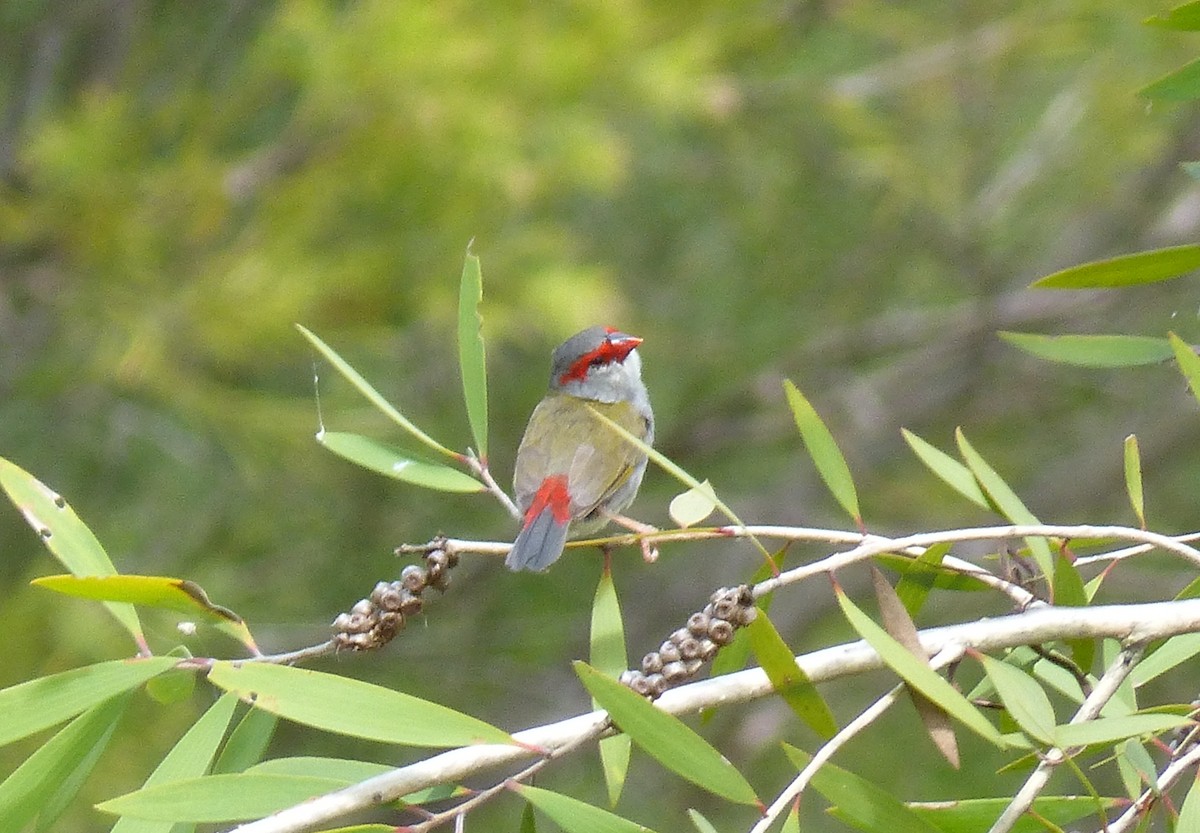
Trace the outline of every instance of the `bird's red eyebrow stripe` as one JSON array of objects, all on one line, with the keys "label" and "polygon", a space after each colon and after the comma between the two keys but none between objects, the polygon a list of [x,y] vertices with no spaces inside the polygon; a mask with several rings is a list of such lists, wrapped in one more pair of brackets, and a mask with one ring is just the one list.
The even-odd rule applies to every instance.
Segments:
[{"label": "bird's red eyebrow stripe", "polygon": [[600,346],[577,359],[565,373],[561,375],[559,381],[561,385],[573,380],[583,381],[586,377],[587,371],[593,360],[599,359],[607,363],[614,361],[624,361],[628,354],[642,342],[640,338],[629,336],[616,341],[605,340]]}]

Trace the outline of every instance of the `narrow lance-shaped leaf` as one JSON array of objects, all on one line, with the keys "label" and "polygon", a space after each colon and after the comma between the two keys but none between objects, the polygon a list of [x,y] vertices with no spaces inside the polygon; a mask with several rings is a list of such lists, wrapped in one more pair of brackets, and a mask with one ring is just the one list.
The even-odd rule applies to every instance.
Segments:
[{"label": "narrow lance-shaped leaf", "polygon": [[1047,335],[1011,332],[999,332],[1000,338],[1035,356],[1052,361],[1081,367],[1108,368],[1139,366],[1159,363],[1171,358],[1172,352],[1168,340],[1161,338],[1122,335]]},{"label": "narrow lance-shaped leaf", "polygon": [[510,787],[539,810],[548,816],[567,833],[654,833],[650,829],[634,822],[566,795],[535,787],[514,782]]},{"label": "narrow lance-shaped leaf", "polygon": [[709,820],[695,809],[689,808],[687,812],[690,819],[699,833],[719,833]]},{"label": "narrow lance-shaped leaf", "polygon": [[907,429],[902,429],[902,435],[919,459],[939,478],[962,496],[981,508],[990,509],[987,499],[970,469],[955,459]]},{"label": "narrow lance-shaped leaf", "polygon": [[790,380],[784,380],[784,387],[787,400],[804,443],[823,481],[838,502],[860,529],[863,525],[857,494],[849,468],[833,436],[809,401]]},{"label": "narrow lance-shaped leaf", "polygon": [[[217,700],[176,743],[145,781],[142,788],[198,777],[207,773],[228,727],[238,701],[236,697],[227,693]],[[154,822],[122,816],[109,833],[172,833],[171,828],[164,822]]]},{"label": "narrow lance-shaped leaf", "polygon": [[1200,59],[1196,59],[1172,71],[1139,89],[1136,93],[1141,97],[1153,100],[1177,102],[1191,101],[1200,98]]},{"label": "narrow lance-shaped leaf", "polygon": [[1085,289],[1130,286],[1160,281],[1174,278],[1200,267],[1200,245],[1184,245],[1121,256],[1068,268],[1044,277],[1033,283],[1031,288],[1056,289]]},{"label": "narrow lance-shaped leaf", "polygon": [[409,420],[392,405],[346,361],[316,335],[300,324],[295,324],[297,329],[328,362],[379,410],[416,439],[433,450],[457,460],[459,455],[435,440]]},{"label": "narrow lance-shaped leaf", "polygon": [[33,585],[76,597],[127,603],[147,607],[170,610],[197,617],[214,625],[249,648],[254,653],[258,652],[254,639],[241,617],[231,610],[212,602],[201,586],[189,580],[168,577],[135,575],[83,576],[56,575],[38,578],[32,581]]},{"label": "narrow lance-shaped leaf", "polygon": [[[1062,548],[1055,557],[1055,568],[1052,603],[1064,607],[1086,607],[1089,601],[1088,592],[1082,577],[1065,548]],[[1067,638],[1065,643],[1070,647],[1073,659],[1077,666],[1086,673],[1090,670],[1094,659],[1096,642],[1088,638]]]},{"label": "narrow lance-shaped leaf", "polygon": [[45,829],[72,799],[96,764],[129,702],[129,696],[117,696],[98,703],[76,718],[36,750],[0,784],[0,830],[21,831],[39,815],[39,827]]},{"label": "narrow lance-shaped leaf", "polygon": [[[882,620],[886,632],[921,662],[927,661],[921,646],[917,629],[900,598],[879,570],[872,565],[871,569],[872,581]],[[957,743],[952,724],[946,712],[911,686],[906,686],[911,699],[934,745],[952,767],[959,768],[960,760]]]},{"label": "narrow lance-shaped leaf", "polygon": [[[1097,798],[1090,796],[1041,796],[1034,800],[1030,814],[1018,821],[1013,829],[1019,833],[1039,833],[1073,828],[1072,824],[1080,819],[1121,806],[1123,801],[1113,798]],[[1010,797],[947,801],[909,805],[912,811],[935,825],[943,833],[971,833],[988,830],[1012,801]]]},{"label": "narrow lance-shaped leaf", "polygon": [[1056,719],[1052,706],[1042,687],[1029,675],[1013,666],[985,655],[980,655],[984,670],[1010,715],[1025,734],[1040,743],[1048,745],[1053,743]]},{"label": "narrow lance-shaped leaf", "polygon": [[[1024,504],[1012,489],[975,449],[967,440],[960,427],[956,431],[956,441],[964,460],[984,490],[1000,510],[1012,523],[1020,525],[1036,525],[1040,523],[1036,517]],[[1025,539],[1038,566],[1053,590],[1053,560],[1048,542],[1042,537],[1030,537]]]},{"label": "narrow lance-shaped leaf", "polygon": [[240,773],[259,761],[265,752],[278,722],[278,716],[261,709],[250,707],[229,736],[213,768],[214,773]]},{"label": "narrow lance-shaped leaf", "polygon": [[666,768],[707,790],[737,803],[756,804],[758,799],[750,785],[738,770],[705,740],[676,718],[663,711],[619,682],[608,677],[584,663],[576,661],[574,665],[577,674],[589,692],[608,713],[618,728],[631,736],[634,742]]},{"label": "narrow lance-shaped leaf", "polygon": [[413,455],[393,448],[367,437],[353,433],[320,431],[316,436],[317,441],[336,454],[349,461],[368,469],[392,478],[434,490],[459,493],[481,492],[485,487],[482,483],[464,472],[447,466],[422,460]]},{"label": "narrow lance-shaped leaf", "polygon": [[214,664],[207,677],[213,684],[284,718],[326,731],[390,743],[430,747],[453,747],[481,743],[513,743],[508,734],[482,721],[435,703],[396,691],[356,680],[306,669],[260,663],[236,664],[220,660]]},{"label": "narrow lance-shaped leaf", "polygon": [[[50,551],[74,576],[99,576],[116,574],[116,570],[104,549],[89,527],[82,521],[63,497],[52,490],[28,472],[5,458],[0,457],[0,485]],[[148,653],[139,618],[132,605],[117,603],[106,603],[107,609],[132,636],[144,653]]]},{"label": "narrow lance-shaped leaf", "polygon": [[1126,490],[1133,510],[1142,529],[1146,529],[1144,498],[1141,461],[1138,441],[1136,435],[1130,434],[1124,440],[1124,471]]},{"label": "narrow lance-shaped leaf", "polygon": [[1200,31],[1200,0],[1194,0],[1164,11],[1162,11],[1143,20],[1143,24],[1185,31]]},{"label": "narrow lance-shaped leaf", "polygon": [[115,660],[75,669],[50,676],[27,681],[0,691],[0,745],[25,737],[74,717],[94,705],[140,685],[175,665],[179,660],[169,657],[159,657],[133,660]]},{"label": "narrow lance-shaped leaf", "polygon": [[[628,667],[628,662],[622,615],[611,571],[606,561],[595,595],[592,609],[590,651],[591,665],[603,674],[617,679]],[[631,741],[628,735],[618,734],[599,741],[599,751],[610,803],[613,807],[618,803],[628,770],[631,754]]]},{"label": "narrow lance-shaped leaf", "polygon": [[919,659],[898,643],[856,606],[838,587],[835,595],[844,615],[858,634],[878,653],[883,661],[904,680],[977,734],[997,746],[1004,747],[1005,743],[996,729],[967,699],[928,665],[926,661]]},{"label": "narrow lance-shaped leaf", "polygon": [[344,786],[342,782],[329,778],[244,773],[202,776],[153,785],[108,800],[97,805],[100,811],[137,819],[166,822],[215,823],[262,817]]},{"label": "narrow lance-shaped leaf", "polygon": [[795,660],[794,654],[765,614],[759,613],[747,628],[751,647],[763,670],[767,675],[776,691],[799,718],[823,738],[831,738],[837,731],[837,723],[830,709],[809,678]]},{"label": "narrow lance-shaped leaf", "polygon": [[488,456],[488,399],[484,342],[482,336],[482,316],[480,310],[483,292],[480,259],[468,250],[461,277],[458,316],[458,342],[460,369],[468,418],[480,458],[485,462]]},{"label": "narrow lance-shaped leaf", "polygon": [[903,573],[895,589],[896,594],[910,617],[916,616],[924,604],[931,589],[934,585],[938,574],[936,569],[951,547],[950,541],[929,546],[913,563],[914,568]]},{"label": "narrow lance-shaped leaf", "polygon": [[1163,733],[1196,726],[1194,721],[1185,716],[1153,713],[1143,713],[1056,726],[1054,732],[1055,744],[1063,748],[1101,744],[1106,745],[1131,737]]},{"label": "narrow lance-shaped leaf", "polygon": [[1172,332],[1168,334],[1171,345],[1174,351],[1178,367],[1185,378],[1189,387],[1196,399],[1200,402],[1200,358],[1192,347]]},{"label": "narrow lance-shaped leaf", "polygon": [[[875,784],[827,761],[815,773],[810,783],[832,806],[830,813],[843,821],[862,830],[892,833],[944,833],[912,811],[901,801]],[[802,771],[811,761],[813,756],[784,742],[784,751],[797,769]]]}]

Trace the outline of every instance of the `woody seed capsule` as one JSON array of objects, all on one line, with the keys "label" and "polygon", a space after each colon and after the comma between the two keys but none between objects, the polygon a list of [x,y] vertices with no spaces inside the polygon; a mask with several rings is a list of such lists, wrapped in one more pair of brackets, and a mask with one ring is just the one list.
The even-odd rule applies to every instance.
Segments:
[{"label": "woody seed capsule", "polygon": [[734,626],[727,621],[721,620],[715,620],[710,623],[709,630],[709,637],[716,645],[721,646],[728,645],[733,640],[734,632]]},{"label": "woody seed capsule", "polygon": [[660,672],[663,667],[663,659],[660,653],[656,652],[652,652],[645,655],[641,664],[642,671],[648,674]]},{"label": "woody seed capsule", "polygon": [[686,679],[688,675],[686,668],[683,662],[677,661],[668,663],[663,667],[662,676],[667,683],[672,685]]},{"label": "woody seed capsule", "polygon": [[704,635],[707,631],[710,620],[709,615],[701,611],[692,614],[689,618],[687,624],[687,628],[692,635],[699,636]]},{"label": "woody seed capsule", "polygon": [[666,663],[677,661],[681,659],[681,655],[677,646],[668,641],[663,643],[660,647],[659,653],[663,662]]}]

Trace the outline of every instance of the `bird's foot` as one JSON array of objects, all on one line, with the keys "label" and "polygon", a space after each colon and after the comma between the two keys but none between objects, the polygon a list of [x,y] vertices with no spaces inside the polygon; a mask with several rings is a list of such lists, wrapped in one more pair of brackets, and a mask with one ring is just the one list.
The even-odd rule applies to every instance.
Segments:
[{"label": "bird's foot", "polygon": [[[602,512],[608,520],[624,528],[641,536],[653,534],[661,531],[656,527],[606,509]],[[645,563],[653,563],[659,558],[659,549],[643,537],[638,539]]]}]

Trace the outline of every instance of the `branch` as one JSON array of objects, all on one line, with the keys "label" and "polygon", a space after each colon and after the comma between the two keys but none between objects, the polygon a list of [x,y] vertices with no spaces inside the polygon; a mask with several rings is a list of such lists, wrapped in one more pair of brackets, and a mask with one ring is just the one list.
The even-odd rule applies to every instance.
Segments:
[{"label": "branch", "polygon": [[[237,833],[301,833],[368,808],[388,803],[417,790],[444,783],[456,783],[483,772],[520,763],[538,755],[537,749],[552,753],[577,741],[581,735],[601,735],[608,715],[599,711],[515,733],[516,745],[484,745],[454,749],[311,800],[236,828]],[[954,645],[986,652],[1066,638],[1115,638],[1129,645],[1200,630],[1200,598],[1179,601],[1077,608],[1042,605],[1012,616],[928,629],[919,633],[923,648],[930,657]],[[758,699],[775,693],[764,671],[755,668],[671,689],[655,702],[671,714],[690,714],[705,709]],[[882,668],[882,660],[862,641],[816,650],[795,659],[814,684]]]}]

